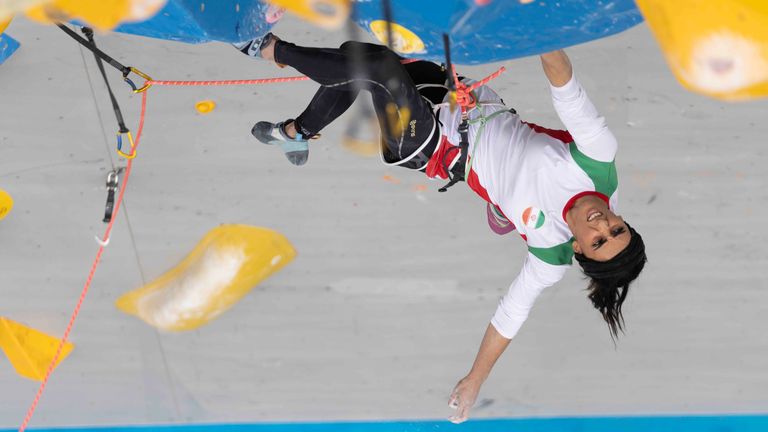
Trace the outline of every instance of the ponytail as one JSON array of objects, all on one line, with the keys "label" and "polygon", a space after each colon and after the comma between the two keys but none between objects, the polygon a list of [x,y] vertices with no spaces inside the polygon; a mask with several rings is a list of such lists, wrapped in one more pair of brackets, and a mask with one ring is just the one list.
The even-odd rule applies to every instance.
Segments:
[{"label": "ponytail", "polygon": [[622,306],[627,296],[630,283],[635,280],[642,270],[647,261],[644,243],[641,236],[630,225],[626,223],[631,235],[630,242],[626,248],[608,261],[595,261],[582,254],[574,254],[577,260],[581,266],[584,274],[591,279],[587,289],[589,293],[588,297],[594,306],[600,313],[608,325],[612,338],[616,339],[619,332],[624,330],[624,320],[622,312]]}]

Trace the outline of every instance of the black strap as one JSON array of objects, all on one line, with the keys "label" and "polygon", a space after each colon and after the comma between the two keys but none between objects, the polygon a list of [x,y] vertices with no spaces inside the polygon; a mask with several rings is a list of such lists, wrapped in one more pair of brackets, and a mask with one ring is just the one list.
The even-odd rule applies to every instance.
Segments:
[{"label": "black strap", "polygon": [[465,166],[467,161],[469,144],[468,137],[468,132],[469,128],[467,115],[464,113],[462,113],[462,120],[458,128],[458,131],[460,135],[460,141],[459,145],[460,149],[460,155],[458,160],[457,165],[460,165],[460,175],[463,181],[464,180],[465,172]]},{"label": "black strap", "polygon": [[131,69],[121,64],[105,53],[97,48],[95,44],[81,37],[75,32],[62,24],[58,23],[57,26],[63,31],[74,39],[79,43],[91,51],[97,56],[105,61],[117,69],[126,77],[131,73]]},{"label": "black strap", "polygon": [[[468,140],[468,133],[469,127],[467,117],[462,112],[462,120],[458,128],[460,136],[459,151],[460,149],[459,159],[450,171],[445,162],[445,160],[441,161],[450,180],[451,181],[437,191],[441,192],[445,192],[452,186],[461,181],[465,181],[465,167],[469,145]],[[450,44],[450,38],[447,33],[443,33],[443,40],[446,59],[446,81],[449,92],[455,92],[456,90],[451,59]]]},{"label": "black strap", "polygon": [[446,81],[449,92],[455,92],[456,88],[453,75],[453,70],[451,58],[450,43],[450,39],[448,33],[443,33],[443,41],[446,60],[445,68],[447,77],[446,76]]},{"label": "black strap", "polygon": [[[116,98],[111,88],[103,63],[105,61],[123,73],[123,77],[130,83],[127,79],[127,75],[131,72],[131,69],[124,66],[97,48],[94,37],[93,29],[86,27],[82,27],[81,32],[87,37],[87,41],[67,27],[61,24],[56,25],[74,39],[93,53],[96,63],[107,88],[113,109],[119,129],[118,142],[118,149],[120,149],[122,140],[122,135],[131,131],[126,127],[122,113]],[[124,168],[120,167],[112,170],[108,173],[106,182],[107,192],[107,197],[103,222],[108,223],[112,221],[115,202],[115,196],[119,186],[119,177]]]},{"label": "black strap", "polygon": [[93,48],[92,51],[98,67],[108,91],[115,116],[119,127],[119,133],[124,134],[130,131],[126,126],[118,103],[112,90],[101,59],[96,51],[101,52],[96,46],[92,29],[84,26],[81,31],[87,36],[89,42]]},{"label": "black strap", "polygon": [[458,127],[458,131],[460,135],[459,152],[459,158],[452,168],[448,169],[444,155],[442,163],[445,170],[449,177],[449,183],[437,190],[440,192],[445,192],[452,186],[461,181],[466,181],[465,172],[468,154],[469,143],[468,142],[468,133],[469,127],[467,119],[463,114],[462,116],[462,121]]}]

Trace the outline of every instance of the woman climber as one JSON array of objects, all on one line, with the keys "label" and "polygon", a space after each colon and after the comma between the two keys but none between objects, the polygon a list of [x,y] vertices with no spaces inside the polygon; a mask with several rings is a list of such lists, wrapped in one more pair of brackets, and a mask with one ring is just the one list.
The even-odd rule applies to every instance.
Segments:
[{"label": "woman climber", "polygon": [[501,300],[486,331],[470,372],[457,383],[448,402],[457,411],[450,421],[464,422],[494,364],[527,318],[535,300],[543,289],[561,280],[574,256],[589,280],[588,297],[607,323],[613,338],[624,328],[622,309],[630,284],[641,272],[646,261],[643,238],[616,213],[618,180],[614,161],[618,142],[573,74],[571,63],[563,50],[540,55],[543,69],[549,81],[553,104],[567,131],[552,130],[522,121],[487,85],[473,90],[466,116],[450,105],[444,70],[433,63],[420,61],[403,64],[402,59],[386,47],[347,41],[338,49],[300,47],[269,34],[239,46],[244,53],[293,67],[321,85],[306,109],[298,117],[278,123],[258,122],[251,131],[260,142],[281,147],[290,161],[299,166],[308,160],[309,140],[349,108],[361,89],[369,91],[381,126],[384,163],[423,171],[430,177],[466,181],[470,188],[486,201],[489,226],[500,235],[516,230],[527,244],[528,252],[523,268]]}]

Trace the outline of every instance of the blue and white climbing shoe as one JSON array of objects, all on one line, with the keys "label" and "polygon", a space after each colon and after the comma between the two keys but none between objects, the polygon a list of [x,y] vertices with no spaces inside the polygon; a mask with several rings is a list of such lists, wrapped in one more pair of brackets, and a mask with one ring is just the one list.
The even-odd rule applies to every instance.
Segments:
[{"label": "blue and white climbing shoe", "polygon": [[285,154],[288,160],[293,164],[299,166],[307,162],[309,151],[309,144],[307,139],[297,132],[296,138],[292,138],[287,135],[284,129],[286,124],[294,120],[290,119],[276,124],[264,121],[256,123],[252,129],[252,135],[264,144],[273,145],[279,145]]},{"label": "blue and white climbing shoe", "polygon": [[251,57],[261,59],[261,50],[265,47],[274,39],[280,40],[270,32],[269,32],[262,37],[242,42],[232,44],[235,48],[241,51],[242,53]]}]

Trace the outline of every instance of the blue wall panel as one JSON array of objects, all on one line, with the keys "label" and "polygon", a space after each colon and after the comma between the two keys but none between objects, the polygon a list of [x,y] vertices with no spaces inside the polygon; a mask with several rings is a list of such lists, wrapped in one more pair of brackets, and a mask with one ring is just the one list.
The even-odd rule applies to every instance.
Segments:
[{"label": "blue wall panel", "polygon": [[[394,21],[417,34],[426,46],[425,52],[409,56],[441,61],[444,57],[442,34],[447,31],[451,37],[453,58],[456,63],[473,64],[512,59],[574,45],[611,35],[627,29],[641,22],[642,18],[632,0],[597,1],[585,0],[537,1],[525,4],[517,0],[496,0],[485,6],[477,6],[473,0],[391,0]],[[263,35],[272,27],[264,21],[266,5],[257,0],[211,0],[170,0],[165,8],[153,18],[145,22],[120,26],[117,31],[159,38],[195,43],[210,41],[237,42]],[[371,21],[384,19],[381,0],[359,0],[355,2],[357,22],[368,31]]]},{"label": "blue wall panel", "polygon": [[0,65],[7,59],[19,48],[20,44],[16,40],[4,33],[0,35]]},{"label": "blue wall panel", "polygon": [[154,17],[144,22],[120,25],[116,30],[120,32],[191,43],[198,43],[211,41],[238,42],[261,36],[270,30],[271,26],[264,21],[264,13],[267,6],[258,0],[213,0],[209,1],[193,0],[169,0],[164,8]]},{"label": "blue wall panel", "polygon": [[[452,43],[452,57],[456,63],[472,64],[511,59],[549,51],[590,41],[621,32],[641,22],[642,17],[633,0],[600,1],[586,0],[537,1],[527,4],[514,0],[495,0],[485,6],[476,6],[473,0],[391,0],[393,12],[393,21],[407,28],[418,35],[426,45],[426,53],[414,57],[442,60],[444,56],[442,33],[449,32]],[[372,20],[383,19],[381,0],[359,3],[359,24],[367,29]]]}]

